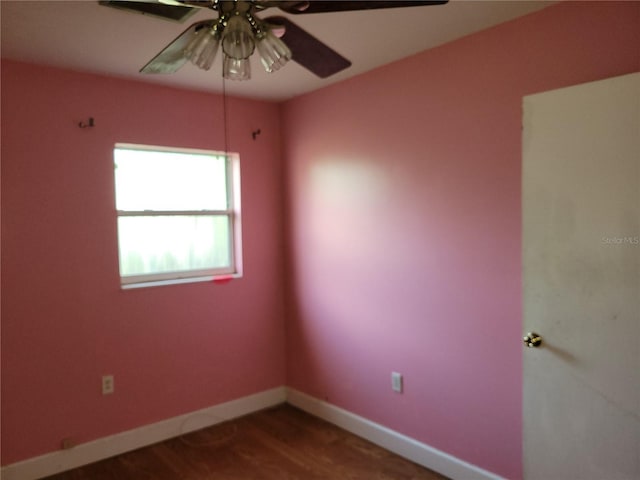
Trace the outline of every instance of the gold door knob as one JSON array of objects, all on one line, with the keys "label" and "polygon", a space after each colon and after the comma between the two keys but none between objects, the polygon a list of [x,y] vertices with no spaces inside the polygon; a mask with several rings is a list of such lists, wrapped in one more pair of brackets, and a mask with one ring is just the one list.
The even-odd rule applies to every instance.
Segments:
[{"label": "gold door knob", "polygon": [[529,332],[523,337],[523,341],[526,346],[531,348],[540,346],[542,342],[542,339],[540,335],[534,332]]}]

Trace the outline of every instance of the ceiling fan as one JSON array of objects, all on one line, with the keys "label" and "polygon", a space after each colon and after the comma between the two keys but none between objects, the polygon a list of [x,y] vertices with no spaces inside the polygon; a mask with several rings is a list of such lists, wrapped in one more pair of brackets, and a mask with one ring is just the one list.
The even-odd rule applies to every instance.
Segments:
[{"label": "ceiling fan", "polygon": [[257,50],[263,66],[268,73],[279,69],[291,59],[321,78],[326,78],[349,67],[351,62],[284,16],[261,18],[257,15],[270,8],[276,8],[293,15],[446,4],[448,0],[402,1],[398,0],[382,1],[258,0],[142,0],[128,1],[112,0],[99,2],[99,4],[167,17],[175,12],[179,17],[195,8],[210,9],[217,13],[218,17],[194,23],[170,43],[140,70],[143,74],[174,73],[188,61],[205,70],[210,70],[220,45],[223,52],[223,77],[232,80],[248,80],[251,76],[250,56]]}]

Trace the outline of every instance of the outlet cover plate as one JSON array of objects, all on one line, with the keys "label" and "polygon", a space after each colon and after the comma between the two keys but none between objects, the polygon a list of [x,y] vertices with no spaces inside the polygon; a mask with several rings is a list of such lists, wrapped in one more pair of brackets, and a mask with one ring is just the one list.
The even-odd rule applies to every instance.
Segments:
[{"label": "outlet cover plate", "polygon": [[401,374],[397,372],[392,372],[391,375],[392,390],[399,393],[402,393],[403,389],[403,379],[402,374]]},{"label": "outlet cover plate", "polygon": [[112,375],[103,375],[102,378],[102,394],[104,395],[113,394],[114,392],[114,376]]}]

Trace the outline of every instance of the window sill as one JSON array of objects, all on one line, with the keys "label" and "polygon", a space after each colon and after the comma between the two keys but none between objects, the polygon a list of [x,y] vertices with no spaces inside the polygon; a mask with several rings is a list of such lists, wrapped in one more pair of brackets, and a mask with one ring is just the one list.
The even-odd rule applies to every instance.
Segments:
[{"label": "window sill", "polygon": [[162,280],[158,280],[143,282],[121,284],[121,290],[129,290],[142,288],[174,285],[196,283],[208,282],[219,285],[228,283],[232,280],[242,278],[242,274],[231,274],[227,275],[222,275],[182,278]]}]

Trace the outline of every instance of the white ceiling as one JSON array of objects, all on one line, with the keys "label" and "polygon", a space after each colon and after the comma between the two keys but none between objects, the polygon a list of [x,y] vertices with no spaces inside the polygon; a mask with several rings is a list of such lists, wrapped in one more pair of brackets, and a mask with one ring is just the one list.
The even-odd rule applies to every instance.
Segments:
[{"label": "white ceiling", "polygon": [[[141,67],[193,22],[215,17],[215,12],[203,9],[182,24],[101,6],[90,0],[62,1],[0,0],[1,40],[2,57],[12,59],[201,90],[220,92],[222,88],[220,54],[211,71],[205,72],[188,63],[173,75],[144,75],[137,72]],[[290,62],[281,70],[271,74],[265,73],[256,58],[252,58],[252,79],[245,82],[226,82],[226,93],[238,96],[271,100],[283,100],[312,91],[419,52],[543,8],[554,2],[528,1],[451,0],[447,5],[302,15],[286,15],[306,30],[352,61],[352,67],[327,79],[318,78],[294,62]],[[285,14],[274,7],[260,14],[261,18]]]}]

